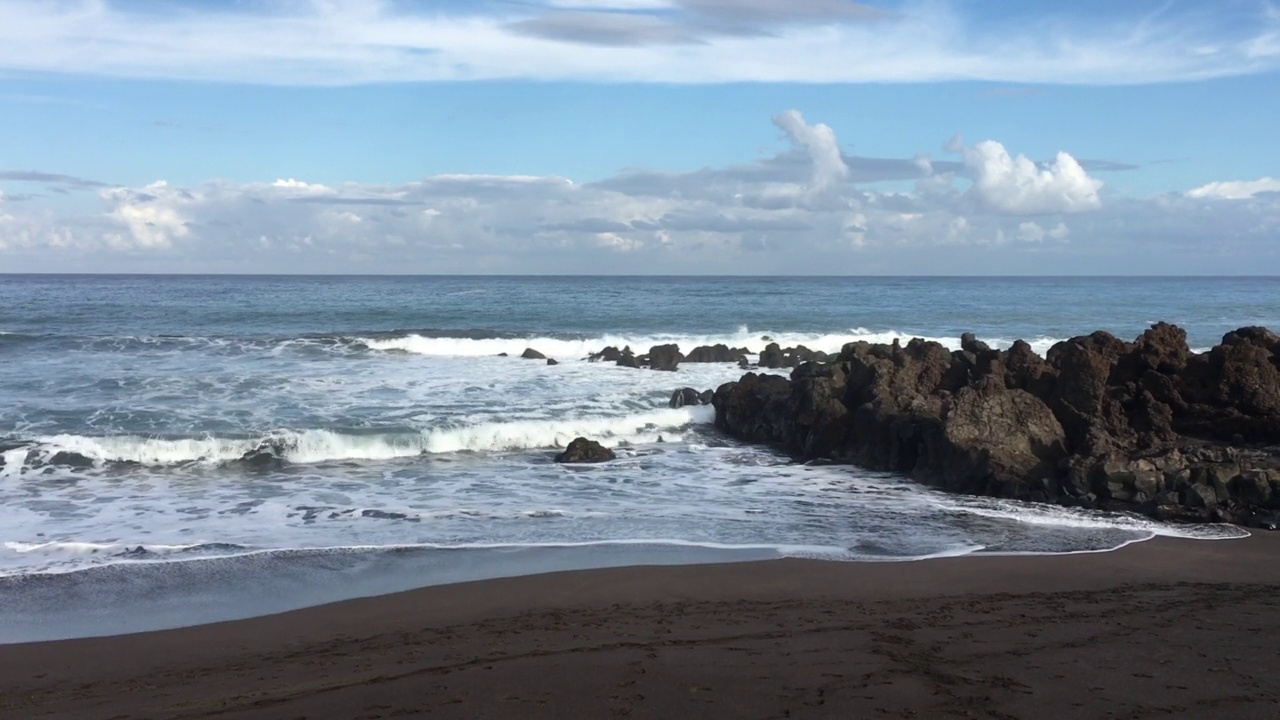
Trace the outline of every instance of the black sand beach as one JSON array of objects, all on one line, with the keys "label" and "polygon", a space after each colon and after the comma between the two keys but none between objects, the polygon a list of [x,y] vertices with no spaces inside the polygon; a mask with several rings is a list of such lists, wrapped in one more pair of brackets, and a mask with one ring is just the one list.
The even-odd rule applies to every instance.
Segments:
[{"label": "black sand beach", "polygon": [[793,560],[717,565],[571,572],[437,587],[235,622],[134,635],[0,647],[0,716],[8,718],[362,718],[691,717],[718,718],[1274,718],[1280,715],[1280,608],[1273,595],[1280,580],[1280,535],[1257,534],[1239,542],[1158,539],[1102,554],[952,558],[903,563],[839,563]]}]

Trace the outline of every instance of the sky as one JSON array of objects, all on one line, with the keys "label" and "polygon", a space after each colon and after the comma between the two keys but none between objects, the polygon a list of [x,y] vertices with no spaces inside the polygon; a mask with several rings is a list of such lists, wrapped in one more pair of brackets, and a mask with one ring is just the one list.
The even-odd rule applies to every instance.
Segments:
[{"label": "sky", "polygon": [[1264,0],[1080,0],[1073,2],[767,0],[0,0],[0,272],[945,275],[1280,275],[1280,4]]}]

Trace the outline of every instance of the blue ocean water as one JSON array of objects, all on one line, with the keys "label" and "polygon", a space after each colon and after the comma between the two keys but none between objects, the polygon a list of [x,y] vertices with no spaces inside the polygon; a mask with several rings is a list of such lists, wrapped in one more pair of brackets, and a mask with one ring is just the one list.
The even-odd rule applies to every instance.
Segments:
[{"label": "blue ocean water", "polygon": [[[767,278],[55,276],[0,276],[0,608],[0,640],[113,632],[273,611],[328,600],[470,578],[597,565],[804,556],[851,560],[888,560],[974,552],[1073,552],[1106,550],[1162,533],[1227,538],[1231,529],[1166,527],[1138,518],[944,495],[901,478],[844,467],[798,465],[766,448],[743,446],[715,433],[708,408],[667,409],[667,398],[677,387],[713,388],[742,374],[731,364],[684,365],[672,374],[586,362],[602,346],[726,343],[758,350],[769,340],[834,352],[850,340],[922,336],[955,346],[964,331],[1001,346],[1023,337],[1041,353],[1058,340],[1102,328],[1129,339],[1158,319],[1183,325],[1193,347],[1208,347],[1239,325],[1280,326],[1280,280],[1268,278]],[[565,467],[550,462],[555,449],[579,434],[619,447],[619,460],[599,467]],[[528,346],[560,361],[555,367],[517,357]],[[252,464],[242,458],[265,448],[278,461]]]}]

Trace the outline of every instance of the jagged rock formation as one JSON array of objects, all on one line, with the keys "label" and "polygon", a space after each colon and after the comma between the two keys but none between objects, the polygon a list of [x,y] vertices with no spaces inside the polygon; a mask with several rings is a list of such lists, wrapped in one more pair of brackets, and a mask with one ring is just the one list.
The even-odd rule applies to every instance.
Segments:
[{"label": "jagged rock formation", "polygon": [[804,362],[787,378],[749,373],[739,381],[722,385],[713,396],[718,427],[741,439],[778,444],[799,458],[826,458],[907,475],[950,491],[1139,512],[1163,519],[1233,522],[1268,527],[1280,525],[1280,337],[1263,328],[1244,328],[1227,334],[1220,345],[1201,355],[1189,351],[1184,330],[1159,322],[1131,344],[1100,331],[1054,345],[1042,359],[1023,341],[1002,352],[965,335],[958,352],[918,338],[903,346],[850,342],[832,362]]}]

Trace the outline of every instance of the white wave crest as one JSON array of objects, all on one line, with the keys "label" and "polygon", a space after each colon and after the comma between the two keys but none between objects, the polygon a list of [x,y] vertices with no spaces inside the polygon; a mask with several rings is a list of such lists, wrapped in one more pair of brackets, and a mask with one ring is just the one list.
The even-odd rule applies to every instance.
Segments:
[{"label": "white wave crest", "polygon": [[76,453],[98,462],[131,462],[146,465],[168,465],[198,462],[219,463],[235,461],[261,448],[269,448],[283,460],[301,464],[346,460],[388,460],[426,454],[468,452],[512,451],[562,447],[579,435],[594,438],[609,447],[627,443],[651,443],[660,439],[679,440],[678,430],[695,423],[708,423],[714,419],[714,409],[709,406],[694,406],[675,409],[658,409],[633,415],[614,417],[590,417],[484,423],[467,426],[428,429],[415,433],[351,434],[322,429],[276,431],[258,439],[206,438],[169,439],[128,436],[95,437],[76,435],[57,435],[38,438],[34,451],[46,459],[60,451]]},{"label": "white wave crest", "polygon": [[[674,343],[686,352],[696,347],[723,344],[732,347],[741,347],[757,354],[772,341],[785,348],[803,344],[811,350],[832,353],[838,352],[846,343],[858,341],[887,344],[897,340],[903,344],[917,336],[893,330],[875,331],[864,328],[854,328],[844,332],[812,333],[753,331],[743,326],[737,332],[718,335],[677,335],[673,334],[631,335],[607,334],[596,338],[566,339],[548,337],[476,339],[455,337],[427,337],[415,334],[392,338],[358,338],[359,342],[374,350],[403,352],[420,355],[477,357],[494,356],[504,353],[510,356],[518,356],[527,348],[532,348],[550,357],[561,359],[583,359],[607,346],[621,348],[629,346],[639,354],[656,345]],[[1028,342],[1036,352],[1042,355],[1060,339],[1041,336]],[[923,337],[953,350],[960,348],[960,339],[956,337]],[[1014,340],[1005,338],[987,338],[986,342],[994,347],[1007,348]]]}]

